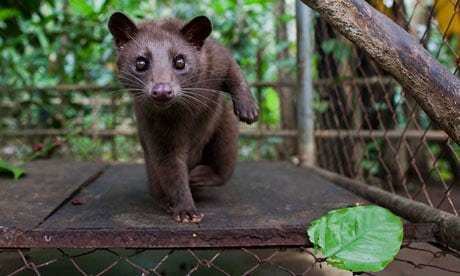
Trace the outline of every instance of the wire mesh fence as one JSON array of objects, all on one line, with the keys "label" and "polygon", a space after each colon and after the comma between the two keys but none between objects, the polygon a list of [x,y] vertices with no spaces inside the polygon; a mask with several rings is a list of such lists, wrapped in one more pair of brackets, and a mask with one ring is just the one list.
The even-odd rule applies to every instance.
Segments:
[{"label": "wire mesh fence", "polygon": [[[316,93],[314,102],[316,151],[317,165],[326,169],[423,203],[458,216],[460,209],[460,146],[434,124],[421,108],[388,73],[379,69],[369,56],[332,30],[321,18],[317,18],[315,28],[317,75],[314,84]],[[98,159],[124,161],[141,161],[141,151],[136,138],[135,124],[129,97],[121,93],[118,86],[101,87],[92,85],[43,88],[4,89],[5,94],[26,91],[23,101],[8,100],[8,95],[3,102],[1,114],[6,120],[7,129],[1,132],[2,158],[15,159],[19,151],[25,159],[45,158],[70,155],[85,159]],[[330,275],[323,258],[319,257],[314,250],[304,248],[288,249],[242,249],[197,250],[93,249],[89,250],[63,249],[0,250],[0,275],[44,275],[66,271],[70,275],[117,275],[124,274],[157,275],[196,274],[207,275]],[[430,1],[369,1],[419,39],[424,46],[455,75],[460,76],[460,0]],[[380,275],[423,273],[427,275],[460,275],[459,253],[441,246],[424,243],[406,243],[394,263]],[[292,143],[283,143],[296,137],[296,129],[271,128],[260,124],[256,127],[242,129],[241,154],[243,158],[279,158],[283,152],[291,152]],[[252,87],[262,94],[268,87],[295,91],[296,85],[291,82],[266,83],[258,81]],[[16,111],[35,108],[47,105],[38,118]],[[38,92],[48,95],[46,104],[32,95]],[[93,120],[88,120],[87,114],[93,114]],[[68,122],[67,117],[75,118]]]},{"label": "wire mesh fence", "polygon": [[[132,275],[276,275],[348,275],[349,273],[335,269],[327,265],[324,258],[320,257],[313,249],[301,248],[265,249],[240,248],[234,249],[206,250],[202,249],[174,250],[118,249],[54,249],[42,250],[36,249],[30,250],[16,249],[2,252],[0,271],[3,275],[63,275]],[[460,273],[460,265],[453,253],[439,250],[433,247],[422,244],[407,244],[402,247],[401,253],[387,269],[378,275],[411,275],[412,273],[420,275],[455,275]]]},{"label": "wire mesh fence", "polygon": [[[316,27],[317,50],[319,51],[320,77],[339,79],[336,85],[317,87],[316,138],[317,164],[322,167],[354,179],[358,179],[385,190],[423,203],[458,216],[460,200],[460,145],[453,141],[431,121],[421,108],[388,73],[383,71],[361,50],[351,45],[320,19]],[[459,60],[458,35],[455,31],[458,27],[459,1],[415,1],[410,5],[395,1],[391,7],[376,5],[401,26],[418,38],[423,45],[455,75],[459,75]],[[435,274],[431,269],[433,260],[445,258],[446,251],[430,247],[425,244],[421,250],[434,258],[415,265],[416,254],[411,245],[405,247],[411,251],[408,258],[404,260],[399,255],[396,260],[411,264],[416,268],[423,268],[419,273]],[[320,42],[338,40],[352,59],[342,58],[326,47]],[[449,273],[455,274],[454,264],[458,262],[458,253],[454,253],[455,259],[442,265]]]},{"label": "wire mesh fence", "polygon": [[[239,250],[220,250],[216,251],[190,250],[182,251],[166,250],[160,251],[132,250],[128,251],[107,249],[91,250],[75,253],[68,250],[57,249],[53,259],[35,263],[30,255],[20,250],[10,253],[16,255],[19,262],[18,268],[12,272],[11,276],[26,270],[31,270],[37,273],[46,267],[63,260],[71,263],[70,267],[76,272],[82,275],[102,275],[116,271],[125,273],[129,271],[144,275],[175,275],[174,272],[180,272],[185,275],[190,275],[195,272],[207,270],[209,275],[249,275],[270,271],[269,266],[280,272],[284,272],[292,275],[303,274],[307,271],[312,269],[317,259],[308,249],[285,250],[281,251],[275,250],[256,250],[243,248]],[[293,254],[304,254],[304,263],[297,264],[297,272],[292,271],[296,268],[281,264],[283,256]],[[96,255],[103,256],[103,263],[97,268],[92,267],[93,271],[88,271],[84,264],[85,258],[90,255]],[[239,266],[228,265],[237,259]]]},{"label": "wire mesh fence", "polygon": [[[317,136],[318,164],[328,169],[350,177],[365,180],[386,190],[427,204],[433,207],[458,215],[460,195],[459,185],[460,177],[459,157],[460,147],[435,125],[419,106],[388,73],[379,69],[372,60],[360,50],[350,45],[347,51],[353,58],[341,61],[323,47],[318,47],[323,77],[345,79],[338,84],[328,87],[320,87],[317,94],[321,109],[317,114],[316,126]],[[451,34],[457,19],[453,17],[458,11],[458,3],[446,1],[443,5],[450,5],[452,9],[447,25],[439,27],[440,17],[440,6],[442,1],[435,1],[431,7],[422,1],[416,1],[411,10],[395,3],[391,8],[381,7],[384,11],[403,27],[417,35],[422,43],[440,60],[442,55],[450,56],[450,62],[444,63],[454,75],[459,73],[458,49],[455,49],[458,38]],[[333,39],[343,40],[320,19],[316,29],[317,41],[327,41]],[[420,9],[424,9],[424,16],[420,15]]]}]

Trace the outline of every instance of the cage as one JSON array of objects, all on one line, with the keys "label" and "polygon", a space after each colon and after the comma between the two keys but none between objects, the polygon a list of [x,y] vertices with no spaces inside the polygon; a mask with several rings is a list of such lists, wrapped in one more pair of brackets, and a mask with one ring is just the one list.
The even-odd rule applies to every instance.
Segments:
[{"label": "cage", "polygon": [[[458,119],[460,102],[458,32],[460,1],[369,1],[374,8],[362,1],[303,1],[317,12],[296,1],[297,59],[295,76],[289,68],[277,70],[277,81],[265,81],[260,73],[263,48],[256,52],[256,79],[251,84],[257,99],[262,103],[269,92],[277,91],[281,119],[275,126],[262,123],[241,129],[242,151],[250,145],[256,160],[241,162],[229,186],[200,193],[198,204],[208,213],[209,221],[199,226],[177,226],[152,208],[143,187],[144,175],[138,151],[127,157],[122,148],[127,144],[136,144],[136,133],[130,113],[129,97],[119,93],[110,93],[120,89],[117,85],[77,84],[46,87],[2,87],[4,115],[12,121],[0,134],[0,140],[6,145],[39,145],[47,151],[37,151],[47,157],[66,140],[73,139],[78,142],[73,144],[89,161],[65,161],[53,159],[32,162],[26,166],[30,177],[18,181],[0,179],[0,249],[0,271],[2,275],[51,275],[64,272],[70,275],[165,275],[169,274],[232,275],[325,275],[343,272],[327,267],[325,260],[312,249],[305,233],[308,222],[332,209],[360,204],[374,203],[386,207],[405,219],[405,238],[402,249],[392,264],[378,275],[424,273],[428,275],[452,275],[460,273],[459,251],[460,152]],[[107,124],[77,122],[70,127],[44,128],[33,118],[14,117],[19,108],[34,108],[33,93],[50,94],[50,103],[63,112],[66,105],[79,104],[95,117],[101,112],[113,115]],[[274,31],[279,42],[287,39],[290,26],[280,25]],[[93,157],[101,154],[113,161],[130,159],[131,165],[112,162],[94,162]],[[282,15],[286,7],[283,1],[275,4],[275,11]],[[286,49],[277,53],[276,59],[286,59],[290,52]],[[18,101],[11,96],[20,91],[29,95]],[[76,149],[62,146],[64,154]],[[406,40],[409,32],[416,40]],[[426,48],[435,59],[431,58],[421,47]]]}]

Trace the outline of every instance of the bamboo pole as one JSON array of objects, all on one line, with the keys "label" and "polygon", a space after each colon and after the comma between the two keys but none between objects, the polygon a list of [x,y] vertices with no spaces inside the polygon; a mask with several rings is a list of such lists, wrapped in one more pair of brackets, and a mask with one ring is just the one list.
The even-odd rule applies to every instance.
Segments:
[{"label": "bamboo pole", "polygon": [[460,80],[452,74],[429,54],[417,40],[390,19],[375,9],[363,0],[301,0],[306,4],[318,12],[323,18],[343,35],[369,54],[381,68],[393,75],[396,79],[417,102],[431,118],[435,122],[456,142],[460,144]]}]

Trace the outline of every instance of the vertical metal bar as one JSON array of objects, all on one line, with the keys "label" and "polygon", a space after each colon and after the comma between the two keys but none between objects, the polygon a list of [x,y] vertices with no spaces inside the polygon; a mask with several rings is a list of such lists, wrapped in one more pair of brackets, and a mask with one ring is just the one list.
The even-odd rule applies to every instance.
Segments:
[{"label": "vertical metal bar", "polygon": [[[262,57],[263,51],[263,47],[259,46],[257,50],[256,57],[256,82],[258,82],[262,81],[263,77]],[[256,142],[256,159],[262,159],[262,142],[265,142],[261,139],[257,139]],[[263,99],[262,95],[263,89],[262,87],[257,87],[256,90],[256,97],[258,105],[261,106]],[[257,125],[258,130],[261,130],[263,127],[263,122],[262,118],[263,114],[262,115],[263,110],[264,109],[260,108],[260,117],[259,121]]]},{"label": "vertical metal bar", "polygon": [[[117,97],[114,95],[111,96],[111,101],[110,105],[111,111],[112,121],[110,127],[111,130],[115,130],[117,126],[117,120],[116,122],[117,117],[117,113],[116,115],[117,110],[116,106],[117,102]],[[118,153],[116,141],[116,138],[114,134],[110,139],[111,145],[111,156],[113,161],[117,161],[118,159]]]},{"label": "vertical metal bar", "polygon": [[314,120],[313,101],[312,63],[313,49],[314,46],[313,41],[313,11],[299,0],[296,0],[296,7],[297,44],[298,80],[299,90],[297,96],[297,111],[298,133],[298,152],[299,162],[301,166],[310,166],[314,165],[315,161]]}]

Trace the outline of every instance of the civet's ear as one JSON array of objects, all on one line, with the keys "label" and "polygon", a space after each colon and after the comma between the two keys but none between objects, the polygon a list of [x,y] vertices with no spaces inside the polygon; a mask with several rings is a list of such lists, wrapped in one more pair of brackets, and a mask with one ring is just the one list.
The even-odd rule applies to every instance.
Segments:
[{"label": "civet's ear", "polygon": [[121,48],[124,44],[133,39],[136,34],[138,30],[134,22],[130,19],[124,14],[120,12],[115,12],[110,18],[108,23],[108,27],[110,31],[114,37],[115,42],[118,48]]},{"label": "civet's ear", "polygon": [[199,16],[194,18],[183,27],[180,32],[188,42],[200,49],[203,45],[206,39],[210,34],[212,30],[212,25],[210,20],[205,16]]}]

